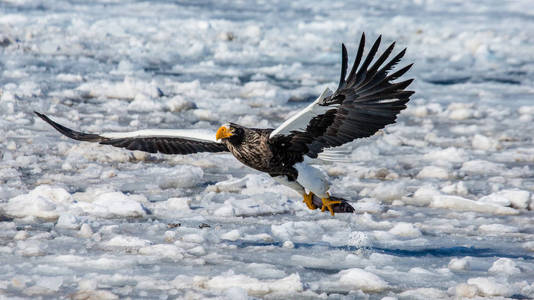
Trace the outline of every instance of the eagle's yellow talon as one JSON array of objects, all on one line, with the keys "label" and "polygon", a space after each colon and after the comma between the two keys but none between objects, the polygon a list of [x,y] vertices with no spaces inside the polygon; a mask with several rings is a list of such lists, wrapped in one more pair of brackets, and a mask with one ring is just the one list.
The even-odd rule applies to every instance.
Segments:
[{"label": "eagle's yellow talon", "polygon": [[303,201],[307,206],[310,210],[313,210],[317,209],[317,206],[314,205],[312,201],[313,195],[312,191],[307,194],[303,194]]},{"label": "eagle's yellow talon", "polygon": [[342,202],[340,201],[331,201],[329,197],[327,198],[322,198],[322,204],[321,211],[324,212],[326,208],[327,209],[329,210],[332,216],[334,216],[335,215],[333,210],[332,205],[336,204],[340,204]]}]

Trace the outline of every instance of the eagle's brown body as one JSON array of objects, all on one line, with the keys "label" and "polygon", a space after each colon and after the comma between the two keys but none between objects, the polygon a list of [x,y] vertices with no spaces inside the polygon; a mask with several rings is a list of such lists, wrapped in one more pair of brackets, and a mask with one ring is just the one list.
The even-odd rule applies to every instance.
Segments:
[{"label": "eagle's brown body", "polygon": [[287,145],[279,139],[268,138],[273,129],[266,129],[248,128],[234,124],[231,125],[240,132],[232,137],[222,140],[234,157],[244,164],[259,171],[265,172],[274,177],[279,176],[287,176],[290,181],[296,180],[297,176],[297,172],[293,165],[298,162],[302,162],[304,158],[302,153],[289,150]]}]

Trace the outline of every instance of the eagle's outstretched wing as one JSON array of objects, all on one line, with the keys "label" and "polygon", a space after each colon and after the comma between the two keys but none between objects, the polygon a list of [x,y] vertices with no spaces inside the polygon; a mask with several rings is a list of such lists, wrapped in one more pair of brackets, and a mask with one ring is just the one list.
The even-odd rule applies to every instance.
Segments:
[{"label": "eagle's outstretched wing", "polygon": [[163,129],[151,130],[143,130],[132,132],[124,132],[96,134],[91,134],[75,131],[53,121],[45,115],[37,112],[35,112],[39,117],[48,123],[58,131],[68,137],[76,140],[94,142],[125,148],[131,150],[138,150],[153,153],[160,152],[166,154],[188,154],[200,152],[219,152],[228,151],[227,147],[223,144],[215,140],[215,133],[211,134],[198,130],[167,130]]},{"label": "eagle's outstretched wing", "polygon": [[357,54],[352,68],[347,77],[347,50],[342,44],[342,62],[340,80],[337,90],[333,93],[326,91],[314,102],[299,113],[285,122],[271,133],[270,138],[274,143],[278,138],[285,143],[290,142],[289,151],[297,151],[314,158],[326,148],[339,146],[358,138],[369,137],[387,125],[394,123],[399,112],[405,108],[409,98],[414,92],[405,90],[414,79],[393,83],[411,68],[412,64],[408,65],[393,73],[389,74],[391,69],[398,63],[405,53],[406,48],[392,58],[389,62],[385,63],[387,59],[393,50],[395,43],[393,43],[372,63],[381,42],[381,36],[376,40],[363,62],[362,61],[366,35],[362,34]]}]

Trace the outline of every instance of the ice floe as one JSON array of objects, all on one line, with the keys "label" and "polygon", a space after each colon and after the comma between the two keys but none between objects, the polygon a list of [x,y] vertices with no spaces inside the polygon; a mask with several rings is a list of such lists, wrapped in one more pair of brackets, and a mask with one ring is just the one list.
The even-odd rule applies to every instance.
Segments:
[{"label": "ice floe", "polygon": [[[534,298],[534,237],[532,229],[534,198],[533,102],[534,48],[531,1],[435,1],[335,2],[306,1],[274,2],[235,1],[171,2],[105,1],[88,2],[62,1],[9,1],[0,3],[0,264],[0,295],[7,298],[118,299],[122,298],[197,299],[355,299]],[[336,214],[307,209],[300,195],[265,175],[243,166],[228,154],[160,155],[73,141],[59,135],[32,113],[37,110],[74,129],[94,133],[162,128],[214,130],[223,123],[233,122],[252,127],[274,127],[306,105],[326,88],[336,88],[339,74],[341,41],[347,46],[352,61],[360,33],[366,32],[367,45],[381,33],[384,44],[396,41],[395,51],[408,47],[401,65],[416,63],[405,79],[416,78],[411,87],[416,93],[392,126],[342,148],[343,161],[315,163],[331,178],[333,195],[345,198],[357,209],[354,214]]]}]

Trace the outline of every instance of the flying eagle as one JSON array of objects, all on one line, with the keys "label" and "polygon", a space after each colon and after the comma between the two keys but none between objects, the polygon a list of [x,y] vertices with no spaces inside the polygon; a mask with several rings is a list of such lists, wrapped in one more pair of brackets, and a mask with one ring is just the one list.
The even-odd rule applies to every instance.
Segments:
[{"label": "flying eagle", "polygon": [[198,130],[165,130],[161,129],[97,134],[84,133],[72,130],[53,121],[45,115],[35,112],[42,119],[69,138],[153,153],[160,152],[166,154],[188,154],[200,152],[230,152],[242,163],[257,170],[268,173],[274,179],[298,192],[309,209],[315,209],[320,206],[322,211],[328,210],[333,216],[335,212],[353,212],[354,208],[343,199],[328,195],[329,183],[324,173],[309,164],[309,160],[320,158],[325,149],[339,146],[357,139],[371,136],[387,125],[394,123],[399,112],[405,108],[409,98],[414,92],[405,90],[411,83],[413,79],[393,83],[411,68],[412,63],[390,74],[391,69],[401,60],[405,53],[405,48],[385,64],[394,47],[394,42],[373,62],[381,41],[381,35],[375,42],[364,59],[365,34],[362,34],[357,53],[352,67],[347,76],[347,65],[348,61],[346,47],[342,44],[341,74],[338,87],[334,93],[327,88],[316,100],[301,111],[284,122],[276,129],[249,128],[233,123],[222,125],[215,134],[207,134]]}]

